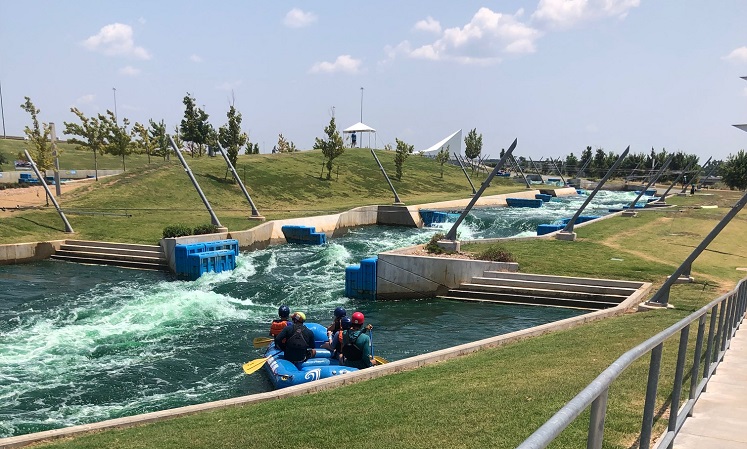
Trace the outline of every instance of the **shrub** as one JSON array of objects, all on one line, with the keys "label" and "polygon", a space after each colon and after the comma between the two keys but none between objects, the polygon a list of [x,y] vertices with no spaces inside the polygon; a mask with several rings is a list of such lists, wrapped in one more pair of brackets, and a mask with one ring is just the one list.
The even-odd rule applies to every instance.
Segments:
[{"label": "shrub", "polygon": [[442,233],[435,233],[432,237],[428,243],[424,247],[426,252],[434,254],[441,254],[447,252],[439,246],[438,246],[437,242],[445,238],[445,235]]},{"label": "shrub", "polygon": [[477,259],[481,260],[485,260],[497,262],[516,262],[515,256],[500,245],[491,245],[477,255]]},{"label": "shrub", "polygon": [[213,224],[207,224],[203,225],[200,225],[194,228],[193,233],[193,235],[199,235],[216,233],[217,231],[217,226]]},{"label": "shrub", "polygon": [[174,225],[168,226],[163,229],[163,238],[172,238],[185,236],[192,235],[192,228],[186,225],[181,224]]}]

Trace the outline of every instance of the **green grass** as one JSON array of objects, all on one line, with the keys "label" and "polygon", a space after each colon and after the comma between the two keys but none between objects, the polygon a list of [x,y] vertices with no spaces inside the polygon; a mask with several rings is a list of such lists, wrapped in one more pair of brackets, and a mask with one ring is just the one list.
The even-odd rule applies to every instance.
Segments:
[{"label": "green grass", "polygon": [[[59,155],[60,170],[69,170],[73,169],[82,170],[94,170],[94,162],[93,153],[89,151],[77,149],[75,145],[64,143],[58,143]],[[16,159],[20,159],[19,154],[23,154],[24,149],[28,150],[33,157],[35,151],[31,148],[26,146],[26,142],[22,140],[8,139],[0,139],[0,154],[5,154],[8,164],[1,168],[5,171],[11,171],[15,169],[13,163]],[[121,157],[106,154],[97,156],[98,170],[122,170],[122,161]],[[140,168],[148,164],[148,160],[147,155],[135,154],[126,157],[125,161],[127,170]],[[156,161],[153,157],[151,161]]]},{"label": "green grass", "polygon": [[[76,233],[76,238],[155,244],[161,238],[163,227],[181,223],[191,226],[210,223],[210,216],[179,162],[173,159],[169,162],[155,161],[117,176],[109,177],[66,194],[59,201],[63,209],[84,212],[88,215],[69,213],[68,219]],[[341,212],[361,205],[392,204],[394,197],[373,158],[368,150],[348,150],[335,161],[336,167],[331,180],[320,176],[323,159],[320,150],[288,154],[239,156],[237,172],[245,181],[248,190],[260,213],[270,220]],[[406,162],[402,180],[391,179],[399,196],[407,205],[469,197],[471,190],[460,168],[444,166],[445,176],[440,178],[440,168],[434,160],[413,155]],[[231,230],[245,230],[258,223],[248,220],[251,210],[238,185],[227,175],[223,158],[186,159],[221,223]],[[62,221],[51,208],[15,213],[0,223],[0,243],[24,242],[67,238]],[[486,194],[504,193],[517,190],[517,183],[497,178],[487,190]],[[378,151],[378,155],[388,172],[394,172],[394,152]],[[484,173],[475,176],[474,181],[477,185],[486,177]]]}]

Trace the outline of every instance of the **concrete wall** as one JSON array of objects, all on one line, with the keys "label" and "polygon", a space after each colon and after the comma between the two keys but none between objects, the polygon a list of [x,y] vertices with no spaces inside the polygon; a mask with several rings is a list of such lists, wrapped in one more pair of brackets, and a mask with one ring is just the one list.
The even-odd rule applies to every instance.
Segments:
[{"label": "concrete wall", "polygon": [[475,276],[482,276],[485,271],[518,271],[518,264],[475,260],[399,254],[395,252],[379,253],[377,265],[377,299],[403,299],[424,298],[447,294],[448,290],[470,280]]},{"label": "concrete wall", "polygon": [[29,262],[41,260],[48,258],[57,250],[59,249],[64,240],[57,240],[56,241],[7,244],[0,245],[0,265],[4,265]]}]

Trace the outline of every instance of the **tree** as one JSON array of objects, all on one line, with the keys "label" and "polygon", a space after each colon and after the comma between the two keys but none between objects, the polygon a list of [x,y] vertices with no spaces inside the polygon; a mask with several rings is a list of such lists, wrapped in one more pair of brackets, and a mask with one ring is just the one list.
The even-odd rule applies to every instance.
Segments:
[{"label": "tree", "polygon": [[170,143],[166,131],[166,126],[164,121],[158,122],[158,123],[151,119],[149,121],[150,126],[148,130],[150,138],[154,143],[154,155],[157,156],[163,157],[164,160],[169,160],[170,148]]},{"label": "tree", "polygon": [[464,140],[466,148],[465,149],[465,155],[468,159],[472,160],[479,157],[481,153],[482,147],[482,134],[478,135],[475,128],[470,131],[467,136]]},{"label": "tree", "polygon": [[572,152],[566,156],[564,165],[565,167],[566,174],[570,174],[575,175],[575,172],[580,168],[578,159]]},{"label": "tree", "polygon": [[259,150],[260,150],[258,143],[256,143],[246,142],[245,154],[249,155],[250,154],[259,154]]},{"label": "tree", "polygon": [[344,153],[345,148],[344,147],[343,140],[340,134],[337,130],[334,116],[330,120],[329,125],[324,130],[327,137],[326,139],[316,138],[313,148],[316,149],[321,149],[326,161],[327,175],[326,179],[331,181],[331,173],[333,166],[333,160]]},{"label": "tree", "polygon": [[29,97],[24,97],[26,101],[20,107],[31,115],[32,123],[32,127],[26,126],[24,132],[28,139],[26,144],[29,148],[37,166],[42,173],[48,169],[53,168],[52,149],[51,142],[49,141],[51,132],[50,127],[47,123],[39,123],[38,116],[40,112],[31,101]]},{"label": "tree", "polygon": [[279,135],[278,142],[276,147],[278,152],[283,153],[289,153],[298,151],[294,143],[287,141],[281,132]]},{"label": "tree", "polygon": [[744,150],[740,150],[735,156],[730,154],[727,159],[719,168],[722,174],[722,181],[731,189],[743,190],[747,189],[747,154]]},{"label": "tree", "polygon": [[[587,162],[591,160],[593,156],[592,155],[592,147],[588,145],[584,151],[582,151],[581,158],[579,162],[579,171],[582,167],[587,166],[588,168]],[[579,176],[585,176],[585,172],[583,173],[579,173]]]},{"label": "tree", "polygon": [[88,118],[80,111],[74,107],[70,109],[78,118],[82,124],[64,122],[65,128],[65,134],[79,137],[68,138],[68,142],[77,145],[77,149],[87,149],[93,152],[94,158],[95,179],[98,181],[97,155],[103,153],[106,142],[105,137],[106,132],[99,118],[93,117]]},{"label": "tree", "polygon": [[446,147],[442,147],[436,155],[435,160],[440,164],[441,172],[441,178],[443,178],[443,167],[445,163],[449,161],[450,157],[450,147],[447,145]]},{"label": "tree", "polygon": [[401,180],[402,176],[402,168],[407,158],[414,150],[414,145],[409,145],[403,141],[395,138],[396,145],[394,163],[395,161],[395,172],[397,180]]},{"label": "tree", "polygon": [[192,157],[195,157],[195,145],[197,149],[197,156],[201,157],[206,146],[210,142],[212,133],[214,135],[214,131],[208,120],[209,116],[205,111],[197,107],[195,100],[188,92],[182,101],[185,106],[185,113],[184,118],[180,124],[181,138],[188,143],[190,151]]},{"label": "tree", "polygon": [[149,133],[149,129],[139,123],[137,121],[133,127],[133,133],[139,138],[136,142],[137,148],[141,150],[147,155],[148,159],[148,164],[152,163],[151,162],[151,156],[155,151],[156,143]]},{"label": "tree", "polygon": [[594,158],[591,164],[592,166],[592,171],[595,177],[599,178],[603,177],[606,171],[608,166],[606,163],[606,154],[603,148],[597,148],[595,153]]},{"label": "tree", "polygon": [[104,151],[115,156],[121,156],[123,164],[123,171],[126,171],[125,157],[133,152],[137,146],[134,140],[134,134],[132,130],[128,130],[130,123],[127,118],[122,118],[122,126],[119,125],[116,117],[112,111],[107,110],[106,116],[99,114],[99,119],[104,129],[106,143],[104,147]]},{"label": "tree", "polygon": [[3,153],[0,153],[0,167],[1,169],[4,164],[8,163],[8,161],[6,157]]},{"label": "tree", "polygon": [[242,114],[231,105],[227,114],[228,123],[218,129],[218,138],[219,142],[226,151],[228,158],[233,166],[236,166],[240,148],[244,146],[248,140],[248,135],[241,131]]}]

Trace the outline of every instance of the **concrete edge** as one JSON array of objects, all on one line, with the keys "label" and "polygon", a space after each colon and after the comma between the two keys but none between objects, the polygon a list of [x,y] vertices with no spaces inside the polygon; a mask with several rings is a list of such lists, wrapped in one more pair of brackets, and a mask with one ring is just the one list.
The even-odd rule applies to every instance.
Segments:
[{"label": "concrete edge", "polygon": [[53,439],[74,437],[90,432],[131,427],[188,415],[235,406],[254,404],[270,400],[288,398],[326,390],[388,375],[411,370],[474,353],[480,350],[498,347],[557,331],[570,329],[599,320],[628,313],[640,303],[651,288],[652,283],[645,283],[636,292],[618,306],[510,333],[484,339],[397,361],[363,370],[274,391],[154,412],[93,423],[0,439],[0,448],[14,448]]}]

